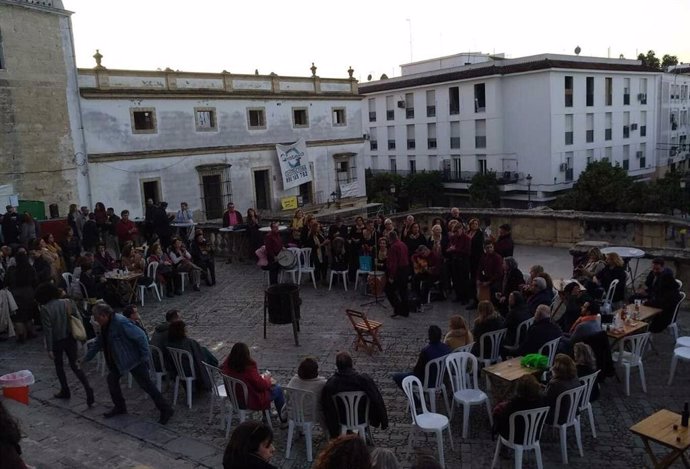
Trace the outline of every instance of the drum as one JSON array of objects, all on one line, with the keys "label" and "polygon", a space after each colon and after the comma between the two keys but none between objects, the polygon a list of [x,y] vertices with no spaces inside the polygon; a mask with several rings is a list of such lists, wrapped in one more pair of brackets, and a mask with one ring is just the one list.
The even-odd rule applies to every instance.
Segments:
[{"label": "drum", "polygon": [[297,266],[297,257],[294,252],[290,251],[291,250],[283,249],[276,257],[276,261],[283,269],[290,270]]},{"label": "drum", "polygon": [[477,295],[478,301],[491,301],[491,294],[490,287],[485,285],[480,285],[477,289]]},{"label": "drum", "polygon": [[386,281],[385,273],[378,271],[376,272],[369,272],[367,281],[369,289],[369,293],[376,296],[380,296],[384,294],[384,292]]}]

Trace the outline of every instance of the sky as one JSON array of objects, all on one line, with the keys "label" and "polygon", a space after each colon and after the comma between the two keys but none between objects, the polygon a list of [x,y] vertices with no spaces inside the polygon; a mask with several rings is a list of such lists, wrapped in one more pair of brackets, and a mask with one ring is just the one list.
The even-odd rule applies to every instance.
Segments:
[{"label": "sky", "polygon": [[317,66],[317,76],[345,79],[349,66],[355,70],[354,77],[364,82],[370,74],[376,79],[381,75],[400,76],[400,64],[464,52],[504,53],[511,58],[544,53],[572,54],[576,46],[580,46],[582,56],[635,58],[639,52],[654,50],[660,59],[664,54],[676,55],[681,62],[690,63],[690,29],[679,20],[690,18],[690,0],[581,0],[574,2],[543,0],[424,1],[351,0],[342,2],[297,0],[288,1],[178,0],[63,0],[64,8],[75,13],[72,17],[78,67],[93,68],[95,50],[100,49],[105,67],[113,69],[152,70],[169,68],[191,72],[272,73],[285,76],[309,76],[312,62]]}]

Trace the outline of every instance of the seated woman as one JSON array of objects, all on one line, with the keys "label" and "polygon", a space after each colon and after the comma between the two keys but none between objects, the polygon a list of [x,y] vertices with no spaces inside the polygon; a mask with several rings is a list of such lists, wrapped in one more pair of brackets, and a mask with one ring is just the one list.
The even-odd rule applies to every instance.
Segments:
[{"label": "seated woman", "polygon": [[[524,282],[524,276],[518,267],[517,261],[512,257],[503,258],[503,279],[501,285],[501,290],[495,294],[494,303],[501,314],[505,317],[509,311],[509,295],[513,292],[519,292]],[[520,296],[523,300],[522,303],[524,303],[524,298],[521,293]]]},{"label": "seated woman", "polygon": [[181,295],[180,284],[180,279],[173,267],[172,261],[168,255],[163,252],[161,245],[157,241],[150,246],[148,262],[158,262],[158,267],[156,271],[156,280],[164,284],[166,289],[166,295],[171,298],[175,295]]},{"label": "seated woman", "polygon": [[480,357],[482,335],[505,328],[504,319],[495,311],[492,302],[485,300],[479,302],[477,308],[478,316],[475,320],[474,324],[473,335],[476,341],[472,349],[472,353],[479,358],[488,358],[492,353],[490,340],[486,340],[484,347],[484,357]]},{"label": "seated woman", "polygon": [[580,315],[581,308],[585,301],[589,301],[590,297],[576,280],[563,287],[562,300],[565,310],[558,320],[558,323],[562,330],[569,331]]},{"label": "seated woman", "polygon": [[606,255],[606,268],[602,269],[599,273],[594,276],[593,281],[587,287],[588,291],[593,298],[599,298],[606,294],[612,282],[615,280],[619,281],[613,293],[612,304],[618,303],[624,300],[626,282],[627,278],[624,266],[624,262],[618,254],[613,252]]},{"label": "seated woman", "polygon": [[651,321],[649,327],[649,331],[655,333],[663,332],[671,323],[677,305],[681,298],[679,287],[670,271],[663,271],[657,282],[657,290],[654,298],[646,301],[645,305],[663,309],[661,314],[655,316]]},{"label": "seated woman", "polygon": [[[510,435],[510,416],[516,412],[533,409],[546,406],[541,391],[541,386],[534,375],[529,374],[523,376],[517,380],[515,388],[515,393],[511,398],[496,405],[493,410],[493,421],[492,434],[501,436],[508,439]],[[519,444],[524,440],[524,421],[516,418],[515,438],[515,442]]]},{"label": "seated woman", "polygon": [[[191,353],[193,360],[195,375],[197,378],[195,382],[198,389],[210,390],[213,385],[207,373],[202,364],[202,361],[214,366],[218,366],[218,360],[208,349],[202,346],[195,340],[188,337],[186,331],[186,324],[181,319],[170,323],[168,330],[168,342],[166,346],[184,350]],[[173,365],[173,367],[168,370],[173,376],[177,375]],[[185,369],[185,373],[191,373],[191,370]],[[187,362],[183,361],[184,365],[187,366]],[[172,361],[168,364],[172,366]]]},{"label": "seated woman", "polygon": [[105,271],[111,271],[117,268],[117,263],[115,259],[108,252],[104,243],[98,243],[94,257],[95,260],[100,263]]},{"label": "seated woman", "polygon": [[251,358],[248,346],[245,343],[239,342],[234,344],[228,356],[221,366],[222,372],[229,376],[240,380],[246,384],[248,392],[248,397],[247,402],[243,403],[248,409],[260,411],[269,408],[271,401],[273,401],[282,422],[286,422],[286,417],[284,409],[285,401],[283,392],[281,388],[272,378],[269,373],[259,374],[256,362]]},{"label": "seated woman", "polygon": [[209,245],[202,231],[198,231],[195,235],[194,240],[191,246],[191,252],[194,264],[202,268],[203,272],[205,273],[207,286],[212,286],[216,284],[214,253],[213,247]]},{"label": "seated woman", "polygon": [[142,255],[138,250],[134,248],[134,244],[131,242],[126,242],[122,249],[121,263],[122,269],[131,272],[144,273],[145,261]]},{"label": "seated woman", "polygon": [[253,421],[245,421],[235,428],[231,435],[223,456],[223,469],[277,469],[270,461],[275,451],[273,444],[273,432],[269,426],[261,422]]},{"label": "seated woman", "polygon": [[552,376],[547,385],[545,391],[546,402],[551,407],[547,419],[548,423],[565,423],[567,416],[569,407],[571,403],[566,399],[561,400],[561,407],[559,413],[559,422],[554,422],[556,407],[556,402],[559,395],[564,392],[582,386],[577,376],[577,369],[574,361],[567,355],[560,353],[555,356],[553,367],[552,365],[551,370]]},{"label": "seated woman", "polygon": [[179,237],[174,237],[168,253],[173,264],[176,273],[188,273],[191,278],[190,278],[194,291],[200,291],[200,272],[203,270],[192,262],[192,256]]},{"label": "seated woman", "polygon": [[573,277],[583,284],[593,280],[594,277],[602,270],[606,267],[605,259],[599,248],[594,247],[588,251],[586,262],[575,268],[573,272]]},{"label": "seated woman", "polygon": [[[598,370],[597,365],[593,350],[590,346],[582,342],[577,342],[573,348],[574,356],[577,372],[577,377],[580,378],[593,374]],[[590,402],[595,402],[598,398],[600,393],[598,379],[594,383],[590,397]]]},{"label": "seated woman", "polygon": [[323,429],[327,428],[322,406],[321,401],[321,394],[327,378],[319,375],[318,363],[311,356],[303,359],[298,368],[296,375],[292,377],[287,386],[290,389],[296,389],[313,392],[316,406],[316,415],[312,415],[306,414],[304,419],[318,422]]},{"label": "seated woman", "polygon": [[463,317],[459,315],[454,315],[449,318],[449,330],[444,338],[444,343],[454,350],[458,348],[469,344],[474,341],[474,337],[467,323]]}]

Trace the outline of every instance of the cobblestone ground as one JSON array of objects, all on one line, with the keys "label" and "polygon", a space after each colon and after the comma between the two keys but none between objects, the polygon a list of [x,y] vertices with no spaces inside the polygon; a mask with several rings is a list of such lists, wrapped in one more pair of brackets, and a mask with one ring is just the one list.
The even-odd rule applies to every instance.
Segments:
[{"label": "cobblestone ground", "polygon": [[[391,372],[409,370],[425,340],[427,325],[437,324],[445,329],[449,315],[458,312],[473,320],[474,315],[449,302],[434,303],[432,310],[403,319],[389,319],[390,309],[375,306],[360,307],[369,299],[351,290],[345,294],[340,284],[331,291],[321,286],[316,290],[305,283],[301,290],[302,308],[300,347],[294,345],[290,326],[269,325],[267,340],[263,339],[263,293],[266,278],[254,265],[218,264],[218,285],[158,303],[148,297],[142,316],[149,330],[163,320],[164,312],[171,308],[181,308],[190,335],[208,347],[222,360],[236,341],[248,342],[261,370],[269,369],[281,384],[285,384],[294,373],[301,358],[312,355],[319,361],[322,374],[328,376],[333,372],[335,355],[340,350],[352,350],[356,368],[371,375],[379,385],[388,407],[390,425],[387,431],[377,430],[373,432],[376,445],[393,449],[404,467],[409,467],[416,452],[437,453],[434,440],[419,439],[411,451],[407,444],[410,422],[403,393],[390,380]],[[130,414],[105,421],[100,415],[111,406],[104,377],[95,371],[95,361],[85,366],[97,394],[97,405],[91,409],[86,408],[84,393],[69,370],[67,376],[72,385],[73,398],[66,402],[52,399],[57,383],[52,365],[42,348],[40,339],[21,346],[11,341],[0,343],[0,374],[27,368],[32,370],[38,382],[31,387],[31,405],[24,406],[6,401],[12,413],[19,419],[26,436],[22,444],[27,462],[40,468],[166,468],[221,467],[222,453],[226,442],[217,413],[212,424],[208,424],[210,399],[208,395],[195,395],[192,411],[184,407],[182,390],[174,418],[164,427],[157,424],[157,413],[151,401],[136,385],[130,390],[122,383]],[[593,440],[587,421],[583,419],[584,458],[579,457],[571,430],[569,436],[570,467],[638,468],[648,464],[641,442],[627,430],[632,424],[661,408],[679,409],[690,394],[690,374],[686,365],[680,364],[674,385],[667,387],[672,341],[667,334],[653,338],[658,353],[649,353],[645,360],[648,393],[642,392],[637,371],[632,372],[631,397],[625,397],[623,386],[614,379],[606,382],[600,399],[594,406],[598,438]],[[471,414],[469,439],[461,439],[461,422],[457,412],[452,424],[455,452],[445,442],[447,468],[489,468],[494,449],[485,412],[476,409]],[[370,356],[352,348],[353,333],[343,311],[348,307],[365,311],[372,318],[384,322],[382,337],[384,351]],[[565,249],[517,247],[516,256],[525,271],[530,264],[541,263],[557,278],[569,276],[570,258]],[[284,458],[287,431],[276,427],[276,456],[272,463],[283,469],[308,469],[303,438],[296,439],[290,461]],[[541,444],[545,468],[561,468],[560,449],[557,435],[545,429]],[[314,441],[315,455],[326,441],[318,431]],[[687,312],[680,313],[687,332],[690,328]],[[533,456],[528,455],[525,467],[536,467]],[[501,459],[501,467],[512,467],[512,459]],[[164,393],[172,400],[172,388]]]}]

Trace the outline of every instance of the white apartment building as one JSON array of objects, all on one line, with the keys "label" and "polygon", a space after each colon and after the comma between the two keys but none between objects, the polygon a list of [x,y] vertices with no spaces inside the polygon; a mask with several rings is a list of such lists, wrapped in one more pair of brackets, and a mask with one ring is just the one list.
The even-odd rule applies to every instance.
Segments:
[{"label": "white apartment building", "polygon": [[446,188],[451,199],[464,197],[471,178],[477,172],[495,171],[500,179],[505,205],[524,206],[528,199],[537,204],[546,203],[572,186],[589,161],[606,159],[625,168],[631,176],[647,177],[655,172],[658,158],[657,146],[658,92],[662,73],[645,69],[639,61],[546,54],[515,59],[473,53],[463,54],[404,65],[401,77],[360,84],[359,88],[366,101],[362,106],[365,134],[368,141],[365,150],[367,167],[374,170],[401,171],[443,170]]},{"label": "white apartment building", "polygon": [[690,110],[690,67],[686,65],[681,65],[672,68],[668,73],[663,74],[661,80],[661,91],[658,96],[659,122],[657,139],[660,158],[659,160],[660,172],[664,172],[669,169],[688,169],[690,165],[690,142],[688,138],[690,131],[690,120],[688,114]]},{"label": "white apartment building", "polygon": [[[298,196],[304,204],[321,203],[341,197],[361,197],[365,195],[361,101],[354,78],[330,79],[315,76],[301,78],[272,75],[243,75],[226,73],[188,73],[169,70],[152,71],[110,70],[100,66],[93,69],[79,69],[80,102],[88,157],[88,170],[93,202],[101,201],[117,210],[128,208],[134,216],[142,216],[146,199],[165,200],[173,210],[184,200],[199,220],[218,219],[231,199],[242,213],[251,207],[264,212],[280,211],[283,197]],[[276,144],[290,144],[304,138],[313,181],[284,190]]]}]

